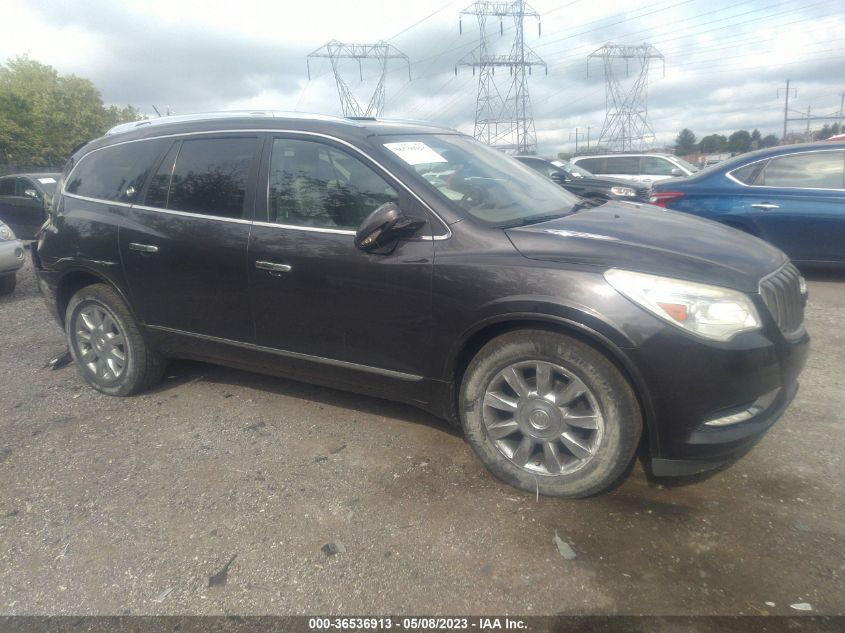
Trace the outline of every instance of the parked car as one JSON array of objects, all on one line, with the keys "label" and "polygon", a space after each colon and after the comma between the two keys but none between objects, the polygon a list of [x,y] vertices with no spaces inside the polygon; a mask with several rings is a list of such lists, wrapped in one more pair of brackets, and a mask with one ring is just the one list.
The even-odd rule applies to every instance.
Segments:
[{"label": "parked car", "polygon": [[691,175],[698,171],[697,167],[676,156],[661,154],[645,153],[647,154],[618,154],[578,156],[571,159],[572,163],[601,178],[612,177],[646,185],[671,178]]},{"label": "parked car", "polygon": [[[601,492],[625,474],[643,437],[656,475],[696,473],[719,466],[752,446],[792,401],[807,351],[802,280],[782,252],[738,231],[655,207],[611,202],[584,211],[582,200],[503,154],[453,130],[404,123],[256,113],[223,117],[176,117],[123,125],[74,153],[65,169],[50,219],[40,234],[33,262],[44,294],[82,376],[95,389],[117,397],[137,393],[160,381],[166,358],[186,357],[279,375],[410,403],[461,426],[476,455],[497,477],[530,492],[575,497]],[[438,172],[435,185],[423,175]]]},{"label": "parked car", "polygon": [[598,178],[586,170],[566,161],[556,160],[549,160],[534,156],[515,156],[517,160],[555,181],[568,191],[583,198],[603,203],[608,200],[648,201],[650,191],[647,187],[637,186],[627,181],[608,178]]},{"label": "parked car", "polygon": [[0,221],[0,295],[11,294],[14,290],[16,286],[16,273],[22,266],[24,262],[24,252],[23,243],[17,239],[14,233],[7,225]]},{"label": "parked car", "polygon": [[776,147],[741,155],[691,177],[655,184],[651,200],[653,204],[715,220],[759,237],[775,245],[797,263],[830,264],[845,264],[845,142],[824,142]]},{"label": "parked car", "polygon": [[21,240],[34,240],[37,232],[46,219],[47,215],[47,210],[52,199],[60,173],[39,173],[37,174],[19,174],[0,177],[0,219],[8,225]]}]

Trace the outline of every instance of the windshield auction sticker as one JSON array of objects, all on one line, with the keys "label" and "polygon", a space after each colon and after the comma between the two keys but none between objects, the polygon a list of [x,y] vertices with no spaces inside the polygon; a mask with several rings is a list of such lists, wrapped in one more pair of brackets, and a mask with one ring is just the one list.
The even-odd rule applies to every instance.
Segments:
[{"label": "windshield auction sticker", "polygon": [[44,178],[40,178],[36,179],[42,184],[49,184],[56,183],[56,182],[55,178],[51,177],[45,177]]},{"label": "windshield auction sticker", "polygon": [[414,141],[416,142],[402,142],[386,143],[384,146],[398,156],[408,164],[413,165],[433,163],[447,163],[447,159],[443,157],[423,142]]}]

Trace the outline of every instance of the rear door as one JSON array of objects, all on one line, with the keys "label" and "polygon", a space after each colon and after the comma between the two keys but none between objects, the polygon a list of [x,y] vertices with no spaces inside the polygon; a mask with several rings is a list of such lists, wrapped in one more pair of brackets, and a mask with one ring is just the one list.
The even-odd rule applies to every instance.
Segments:
[{"label": "rear door", "polygon": [[139,198],[139,202],[132,205],[120,230],[120,251],[134,309],[143,322],[154,329],[180,333],[188,333],[246,342],[253,339],[249,300],[246,259],[260,143],[258,134],[189,135],[169,142]]},{"label": "rear door", "polygon": [[[641,182],[640,169],[640,160],[638,156],[627,156],[622,155],[604,158],[603,175],[610,176],[634,182]],[[584,167],[589,171],[589,167]]]},{"label": "rear door", "polygon": [[773,158],[760,170],[745,195],[745,209],[762,237],[781,249],[796,261],[845,262],[845,151],[840,150],[814,151]]},{"label": "rear door", "polygon": [[678,169],[676,165],[662,157],[658,156],[645,156],[641,158],[640,175],[639,182],[649,185],[653,183],[668,179],[674,177],[673,170]]},{"label": "rear door", "polygon": [[256,223],[250,244],[248,261],[257,343],[324,366],[357,370],[396,379],[400,384],[422,374],[428,360],[431,322],[431,288],[434,257],[431,220],[415,237],[400,243],[390,255],[365,253],[354,246],[353,239],[360,221],[385,202],[397,202],[405,214],[426,218],[428,211],[393,178],[359,152],[339,142],[304,134],[274,135],[268,147],[261,190],[267,192],[266,221]]}]

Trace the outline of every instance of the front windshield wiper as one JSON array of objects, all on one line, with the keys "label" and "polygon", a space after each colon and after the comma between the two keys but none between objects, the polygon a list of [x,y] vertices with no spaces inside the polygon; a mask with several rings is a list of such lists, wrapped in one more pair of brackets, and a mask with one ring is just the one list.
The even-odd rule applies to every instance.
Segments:
[{"label": "front windshield wiper", "polygon": [[567,216],[572,212],[560,212],[552,214],[538,215],[521,218],[505,223],[497,225],[496,228],[512,228],[549,221]]},{"label": "front windshield wiper", "polygon": [[575,213],[582,210],[599,206],[595,201],[588,199],[583,199],[578,202],[571,207],[570,213]]}]

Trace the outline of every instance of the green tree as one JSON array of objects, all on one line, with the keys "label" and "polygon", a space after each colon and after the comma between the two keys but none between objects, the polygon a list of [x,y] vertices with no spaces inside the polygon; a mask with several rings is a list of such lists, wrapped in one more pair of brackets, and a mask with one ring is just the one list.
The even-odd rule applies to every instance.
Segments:
[{"label": "green tree", "polygon": [[699,144],[699,148],[702,153],[720,153],[726,151],[727,147],[727,139],[725,136],[718,134],[712,134],[702,138]]},{"label": "green tree", "polygon": [[759,130],[755,128],[752,132],[750,138],[751,142],[749,147],[754,150],[759,149],[762,138],[762,136]]},{"label": "green tree", "polygon": [[70,75],[61,76],[51,67],[23,56],[8,60],[6,64],[0,64],[0,162],[7,164],[57,166],[64,162],[74,146],[101,135],[111,126],[117,123],[141,118],[139,112],[130,106],[124,108],[104,107],[99,92],[89,80]]},{"label": "green tree", "polygon": [[737,154],[746,152],[750,150],[751,142],[751,134],[746,130],[737,130],[728,137],[728,149],[733,153],[737,153]]},{"label": "green tree", "polygon": [[773,134],[770,134],[761,139],[760,144],[760,148],[765,148],[774,147],[778,145],[779,141],[778,137]]},{"label": "green tree", "polygon": [[684,156],[692,153],[697,150],[697,140],[695,135],[689,128],[685,128],[677,135],[675,142],[675,154],[679,156]]}]

